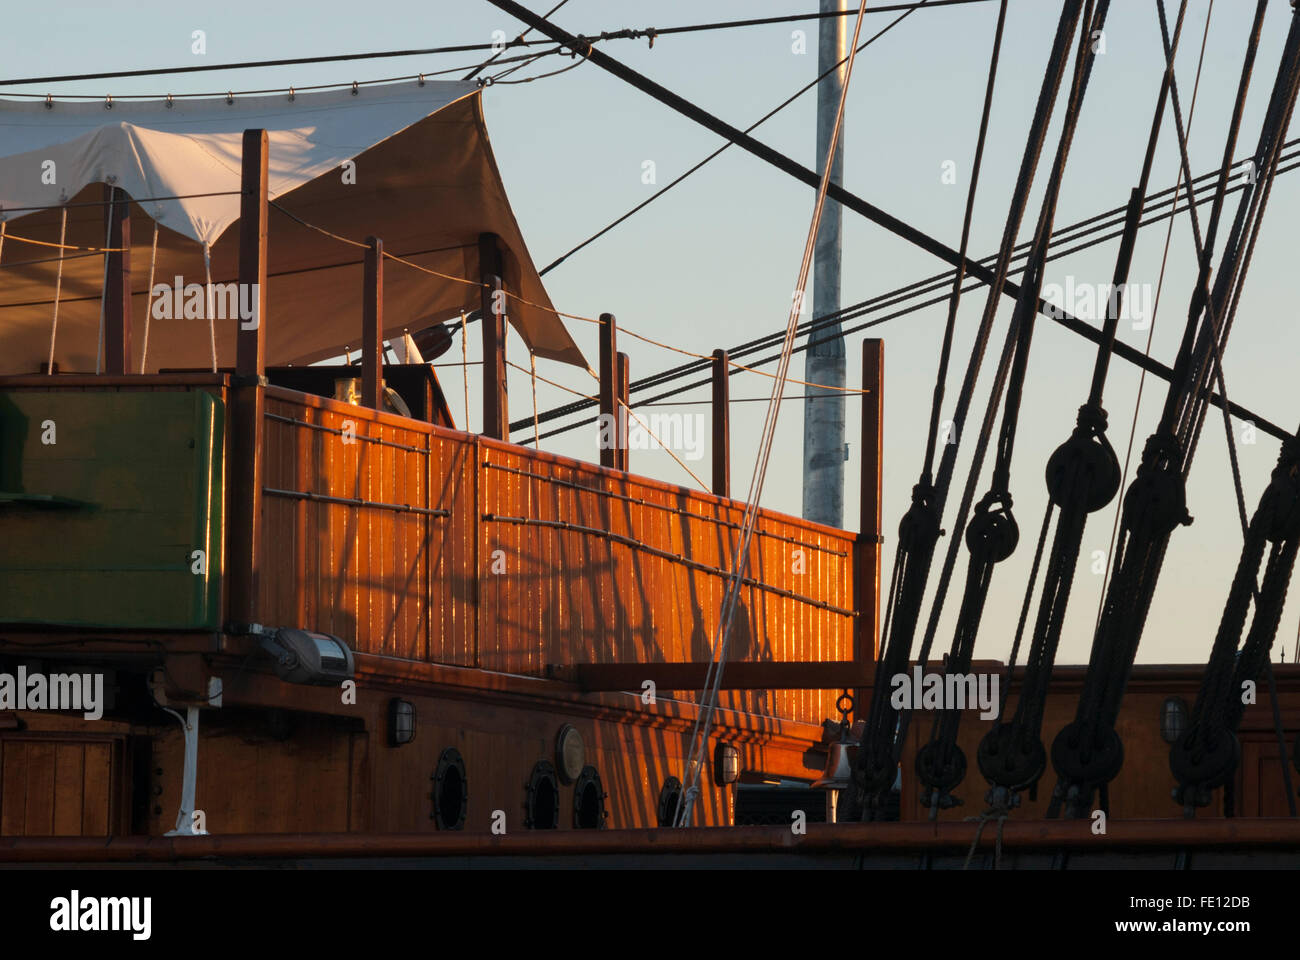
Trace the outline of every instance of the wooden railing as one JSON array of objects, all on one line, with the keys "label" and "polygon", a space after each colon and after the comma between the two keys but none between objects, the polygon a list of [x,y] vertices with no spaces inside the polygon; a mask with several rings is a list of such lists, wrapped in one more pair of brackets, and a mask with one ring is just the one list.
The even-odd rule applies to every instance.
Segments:
[{"label": "wooden railing", "polygon": [[[708,494],[323,398],[266,387],[258,621],[306,627],[340,635],[360,652],[538,676],[572,664],[642,664],[708,661],[744,505]],[[729,647],[732,662],[849,661],[856,655],[855,535],[764,510],[760,518]],[[751,712],[813,722],[832,715],[836,690],[731,690],[722,703]]]}]

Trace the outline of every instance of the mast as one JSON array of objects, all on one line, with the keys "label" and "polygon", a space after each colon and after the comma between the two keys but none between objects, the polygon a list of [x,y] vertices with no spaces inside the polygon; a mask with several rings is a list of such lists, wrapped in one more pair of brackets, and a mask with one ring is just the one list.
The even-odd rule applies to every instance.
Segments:
[{"label": "mast", "polygon": [[[807,519],[836,527],[843,527],[845,407],[843,390],[807,387],[804,411],[803,493],[802,515]],[[841,278],[841,229],[842,209],[838,202],[827,200],[815,242],[812,297],[813,316],[826,316],[840,310]],[[805,380],[832,388],[845,386],[845,348],[838,321],[819,331],[807,352]],[[844,82],[844,66],[832,71],[818,84],[816,144],[819,177],[823,172]],[[818,74],[825,73],[847,57],[847,16],[823,18],[819,23]],[[838,138],[831,167],[831,184],[842,186],[844,137]],[[819,0],[822,13],[847,10],[847,0]]]}]

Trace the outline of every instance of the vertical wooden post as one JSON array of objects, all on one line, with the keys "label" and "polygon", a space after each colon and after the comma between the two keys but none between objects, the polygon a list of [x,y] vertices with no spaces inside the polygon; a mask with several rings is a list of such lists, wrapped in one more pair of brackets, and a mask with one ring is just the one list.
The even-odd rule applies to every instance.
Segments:
[{"label": "vertical wooden post", "polygon": [[715,349],[712,355],[712,404],[713,492],[722,497],[730,497],[730,443],[729,420],[729,359],[727,350]]},{"label": "vertical wooden post", "polygon": [[[880,593],[882,502],[881,498],[883,415],[883,339],[865,339],[863,343],[862,412],[862,458],[860,482],[860,531],[856,556],[858,631],[855,659],[861,662],[874,660],[878,657],[880,638]],[[865,716],[867,690],[860,688],[854,691],[856,719]]]},{"label": "vertical wooden post", "polygon": [[[603,467],[618,467],[617,408],[616,396],[618,378],[616,336],[617,327],[614,315],[602,312],[599,316],[599,358],[598,362],[600,430],[599,434],[602,438],[598,460]],[[603,438],[610,438],[608,442]]]},{"label": "vertical wooden post", "polygon": [[383,345],[383,241],[370,235],[366,241],[368,245],[364,258],[364,272],[362,351],[361,361],[362,373],[361,405],[376,410],[383,410],[382,382],[384,350]]},{"label": "vertical wooden post", "polygon": [[109,375],[123,375],[130,372],[132,351],[131,344],[131,306],[130,251],[131,237],[129,213],[129,197],[121,188],[105,187],[105,218],[108,229],[108,247],[121,249],[108,254],[104,309],[105,319],[104,372]]},{"label": "vertical wooden post", "polygon": [[[247,623],[256,622],[261,547],[265,376],[265,336],[268,218],[268,141],[265,129],[244,130],[242,161],[238,299],[242,308],[236,311],[236,375],[234,379],[231,476],[231,513],[229,563],[229,602],[230,620]],[[251,304],[251,318],[241,316],[243,303]]]},{"label": "vertical wooden post", "polygon": [[619,352],[617,356],[618,388],[618,403],[616,420],[617,428],[617,468],[626,472],[629,468],[629,418],[628,405],[630,401],[630,357],[625,353]]},{"label": "vertical wooden post", "polygon": [[483,435],[502,440],[509,440],[507,379],[505,353],[507,305],[504,294],[503,265],[498,239],[495,234],[486,233],[479,236],[480,281],[483,285],[481,300],[481,320],[483,340],[483,366],[484,382],[483,405]]}]

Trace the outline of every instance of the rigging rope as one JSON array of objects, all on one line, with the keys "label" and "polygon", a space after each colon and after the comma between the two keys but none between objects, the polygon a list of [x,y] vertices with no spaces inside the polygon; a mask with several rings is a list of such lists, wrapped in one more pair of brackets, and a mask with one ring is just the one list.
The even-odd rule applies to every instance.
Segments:
[{"label": "rigging rope", "polygon": [[[1010,463],[1042,277],[1065,166],[1095,58],[1094,38],[1104,27],[1110,0],[1101,0],[1094,11],[1091,0],[1084,11],[1073,80],[1056,155],[1036,229],[1033,250],[1026,265],[1019,298],[1007,334],[1000,365],[985,416],[918,660],[927,661],[981,466],[1005,378],[1010,373],[992,483],[964,534],[969,556],[966,583],[945,673],[960,676],[968,673],[994,567],[1011,555],[1019,539],[1009,488]],[[939,712],[932,727],[930,744],[917,755],[917,773],[929,789],[932,818],[940,807],[955,803],[949,792],[962,779],[967,763],[956,741],[961,712],[950,709]],[[1004,811],[1011,807],[1008,796],[989,794],[990,807]],[[1136,216],[1130,216],[1131,232],[1136,230]]]},{"label": "rigging rope", "polygon": [[913,488],[912,503],[900,523],[894,567],[894,580],[887,600],[885,625],[866,724],[854,768],[855,798],[865,820],[883,817],[886,796],[897,774],[902,716],[892,705],[889,691],[890,679],[906,669],[936,542],[940,534],[940,520],[955,464],[957,449],[997,307],[1001,299],[1016,238],[1028,199],[1034,174],[1081,13],[1082,0],[1065,0],[1044,73],[985,307],[954,413],[952,442],[946,444],[934,484],[924,474]]},{"label": "rigging rope", "polygon": [[[1008,810],[1018,804],[1020,790],[1033,789],[1047,766],[1041,735],[1043,712],[1087,517],[1104,506],[1116,495],[1121,481],[1119,463],[1105,435],[1107,417],[1101,401],[1140,219],[1164,111],[1172,81],[1172,57],[1163,74],[1138,184],[1131,192],[1126,225],[1117,256],[1112,287],[1118,294],[1110,301],[1087,400],[1079,411],[1075,431],[1049,458],[1047,470],[1048,501],[1010,660],[1014,665],[1039,569],[1046,535],[1054,512],[1057,516],[1056,531],[1050,551],[1016,711],[1010,722],[1001,718],[982,740],[976,754],[981,772],[991,785],[989,803]],[[1187,6],[1182,0],[1173,43],[1176,50]]]},{"label": "rigging rope", "polygon": [[[1122,743],[1115,731],[1116,718],[1171,534],[1178,525],[1189,523],[1185,503],[1185,482],[1192,448],[1176,430],[1193,422],[1204,407],[1195,370],[1206,368],[1204,338],[1196,335],[1202,323],[1213,338],[1239,273],[1241,228],[1249,210],[1258,208],[1259,191],[1250,183],[1242,194],[1237,216],[1222,255],[1213,291],[1207,285],[1215,239],[1266,5],[1257,4],[1225,147],[1219,182],[1203,244],[1198,239],[1199,273],[1170,387],[1157,430],[1148,439],[1136,478],[1125,497],[1120,537],[1100,627],[1094,636],[1089,666],[1074,720],[1055,737],[1051,757],[1059,779],[1050,810],[1053,814],[1063,802],[1068,816],[1084,816],[1096,792],[1114,778],[1123,761]],[[1294,104],[1297,52],[1300,48],[1300,23],[1294,15],[1255,153],[1258,168],[1273,172],[1284,122]],[[1171,82],[1171,94],[1184,171],[1187,176],[1186,145],[1175,83]],[[1167,61],[1172,60],[1162,0],[1158,4]],[[1200,233],[1193,216],[1194,233]]]}]

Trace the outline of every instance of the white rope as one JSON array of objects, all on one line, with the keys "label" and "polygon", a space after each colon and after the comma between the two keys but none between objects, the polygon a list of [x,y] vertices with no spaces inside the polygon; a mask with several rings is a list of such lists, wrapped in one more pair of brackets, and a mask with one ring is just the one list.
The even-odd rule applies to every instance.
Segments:
[{"label": "white rope", "polygon": [[467,320],[465,311],[462,307],[461,314],[462,354],[462,370],[464,389],[464,404],[465,408],[463,429],[467,432],[469,431],[469,393],[467,347]]},{"label": "white rope", "polygon": [[[61,285],[64,261],[64,252],[60,249],[57,271],[50,345],[47,367],[47,375],[53,375],[54,356],[61,291]],[[62,247],[66,239],[67,209],[65,206],[61,212],[61,218],[60,247]]]},{"label": "white rope", "polygon": [[140,374],[146,374],[146,362],[149,340],[153,288],[154,284],[159,227],[155,220],[154,226],[151,253],[151,258],[148,285],[146,292],[146,304],[142,354],[140,364]]},{"label": "white rope", "polygon": [[534,448],[538,449],[539,423],[538,416],[537,393],[536,355],[530,350],[530,360],[534,435],[533,442]]},{"label": "white rope", "polygon": [[211,347],[212,373],[217,373],[218,369],[217,353],[215,339],[215,324],[212,291],[210,257],[210,244],[205,241],[203,249],[205,268],[205,281],[206,311],[209,323]]},{"label": "white rope", "polygon": [[779,365],[768,406],[754,472],[752,476],[740,533],[740,544],[730,573],[703,693],[704,709],[698,713],[692,732],[691,748],[685,771],[687,784],[679,799],[674,823],[688,827],[699,792],[699,782],[727,656],[736,603],[749,558],[750,546],[757,520],[761,495],[770,458],[777,419],[783,395],[816,241],[832,170],[835,151],[841,130],[847,95],[867,0],[861,0],[838,106],[795,290],[797,294],[791,305]]},{"label": "white rope", "polygon": [[106,303],[107,299],[109,275],[109,261],[111,253],[106,251],[109,247],[112,231],[113,205],[111,199],[106,205],[106,216],[103,273],[103,280],[101,288],[101,300],[99,316],[99,326],[97,344],[96,375],[100,374],[102,370],[105,334]]}]

